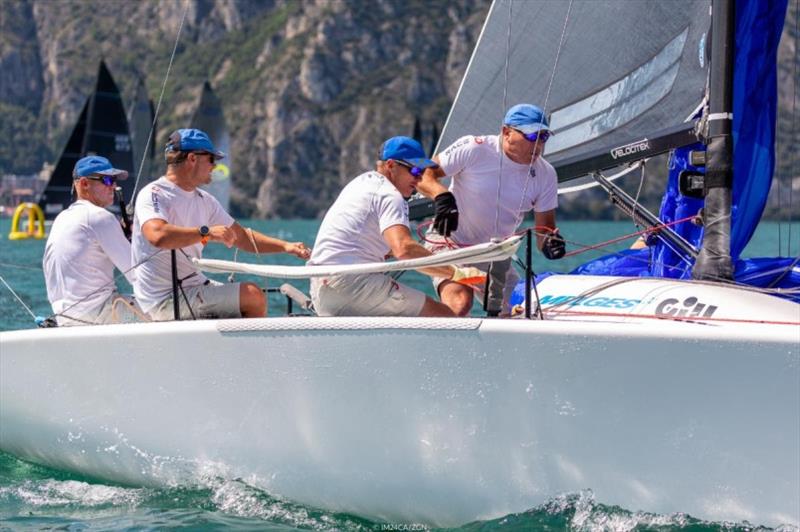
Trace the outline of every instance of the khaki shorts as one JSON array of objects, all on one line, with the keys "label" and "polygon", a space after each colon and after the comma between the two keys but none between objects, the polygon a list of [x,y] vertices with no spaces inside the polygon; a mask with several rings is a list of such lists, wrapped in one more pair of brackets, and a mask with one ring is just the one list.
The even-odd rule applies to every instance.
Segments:
[{"label": "khaki shorts", "polygon": [[398,282],[387,275],[375,272],[375,274],[334,276],[320,279],[312,278],[310,294],[317,314],[321,316],[402,316],[415,317],[420,315],[426,300],[426,294]]},{"label": "khaki shorts", "polygon": [[[241,318],[240,301],[240,283],[220,283],[211,280],[206,284],[183,288],[186,298],[179,290],[180,312],[181,319],[192,319],[192,311],[196,319],[210,319]],[[173,299],[171,295],[148,314],[155,321],[169,321],[174,319]],[[191,311],[186,302],[188,300],[191,307]]]},{"label": "khaki shorts", "polygon": [[[503,313],[510,313],[510,306],[509,302],[512,294],[520,278],[512,264],[507,268],[503,293]],[[441,252],[451,250],[440,235],[434,230],[430,229],[426,234],[426,241],[423,246],[434,254]],[[491,263],[466,263],[457,265],[463,267],[475,267],[486,274]],[[446,281],[450,281],[450,278],[440,277],[432,277],[433,286],[437,293],[441,298],[440,289],[441,285]],[[480,296],[483,296],[482,291]]]},{"label": "khaki shorts", "polygon": [[73,315],[68,311],[63,315],[55,317],[59,326],[73,326],[99,324],[130,323],[137,322],[150,321],[147,317],[141,310],[132,295],[121,295],[115,292],[104,302],[99,311],[91,315]]}]

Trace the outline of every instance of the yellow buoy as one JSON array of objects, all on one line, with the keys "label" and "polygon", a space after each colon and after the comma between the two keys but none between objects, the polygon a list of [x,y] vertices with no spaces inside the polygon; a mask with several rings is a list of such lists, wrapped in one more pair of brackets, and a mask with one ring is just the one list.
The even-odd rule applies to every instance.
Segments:
[{"label": "yellow buoy", "polygon": [[[18,240],[30,238],[41,239],[45,238],[45,225],[44,214],[41,208],[37,204],[29,202],[23,202],[15,210],[13,215],[9,240]],[[20,231],[19,226],[20,218],[27,213],[27,226],[25,231]]]}]

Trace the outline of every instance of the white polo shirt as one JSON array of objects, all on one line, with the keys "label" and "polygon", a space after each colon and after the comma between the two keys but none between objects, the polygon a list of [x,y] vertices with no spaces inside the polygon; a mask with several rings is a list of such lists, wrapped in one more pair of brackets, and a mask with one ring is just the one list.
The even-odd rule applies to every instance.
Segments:
[{"label": "white polo shirt", "polygon": [[[522,222],[526,213],[533,209],[538,212],[545,212],[557,208],[557,176],[554,167],[540,156],[533,165],[515,163],[500,150],[499,135],[489,136],[466,136],[459,139],[438,155],[441,167],[445,175],[453,177],[449,188],[455,197],[459,210],[458,229],[451,234],[457,243],[464,245],[471,245],[486,242],[496,236],[502,238],[509,236],[515,232]],[[499,234],[495,235],[495,218],[499,209]],[[500,183],[499,203],[498,198],[498,179]]]},{"label": "white polo shirt", "polygon": [[[124,272],[129,282],[135,283],[135,273],[131,269],[131,246],[125,237],[119,222],[115,216],[108,211],[86,200],[78,200],[57,216],[52,225],[45,247],[43,266],[48,297],[54,313],[79,318],[96,316],[104,304],[116,290],[114,268]],[[57,321],[62,324],[65,320],[57,315]]]},{"label": "white polo shirt", "polygon": [[346,185],[326,214],[320,227],[308,265],[335,264],[354,264],[384,261],[390,249],[383,236],[383,232],[388,228],[395,225],[409,226],[408,205],[402,195],[388,179],[378,172],[370,171],[358,176]]},{"label": "white polo shirt", "polygon": [[[193,227],[220,225],[231,226],[234,220],[211,194],[203,190],[185,191],[163,176],[143,188],[137,195],[133,227],[132,250],[132,264],[138,264],[134,293],[140,306],[145,312],[149,312],[172,294],[171,259],[170,250],[156,248],[143,236],[141,229],[142,225],[151,219],[159,219],[176,226]],[[189,287],[204,284],[207,278],[191,263],[189,258],[202,258],[203,245],[199,242],[176,251],[178,278],[183,279],[182,286]]]}]

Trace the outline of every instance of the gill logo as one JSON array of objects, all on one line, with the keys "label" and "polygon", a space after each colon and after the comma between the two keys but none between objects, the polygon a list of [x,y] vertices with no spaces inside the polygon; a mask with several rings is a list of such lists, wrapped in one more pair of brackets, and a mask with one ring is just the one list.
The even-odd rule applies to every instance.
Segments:
[{"label": "gill logo", "polygon": [[698,298],[693,296],[687,298],[681,302],[677,299],[673,298],[666,299],[660,302],[656,308],[655,313],[660,316],[683,317],[695,317],[710,318],[719,307],[699,302]]}]

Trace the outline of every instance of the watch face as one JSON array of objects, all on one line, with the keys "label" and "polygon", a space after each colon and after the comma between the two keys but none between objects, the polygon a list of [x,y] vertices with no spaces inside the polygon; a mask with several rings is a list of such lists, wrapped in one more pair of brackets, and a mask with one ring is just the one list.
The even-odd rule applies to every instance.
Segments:
[{"label": "watch face", "polygon": [[209,228],[206,226],[204,225],[199,228],[200,235],[203,236],[207,236],[209,233]]}]

